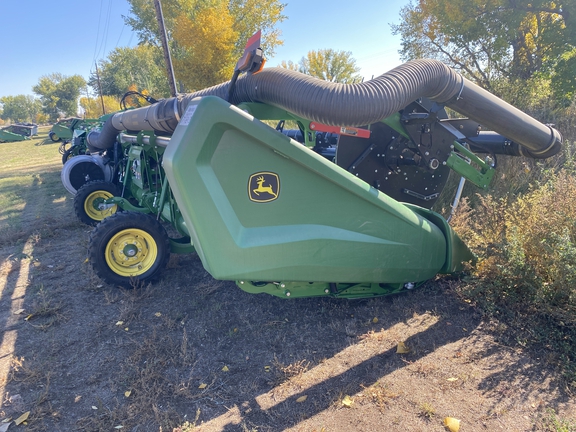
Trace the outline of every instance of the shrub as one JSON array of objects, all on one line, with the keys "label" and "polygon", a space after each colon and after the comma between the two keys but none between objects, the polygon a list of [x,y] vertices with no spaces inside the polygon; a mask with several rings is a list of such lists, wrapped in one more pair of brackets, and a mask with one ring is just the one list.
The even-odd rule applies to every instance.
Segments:
[{"label": "shrub", "polygon": [[576,178],[569,170],[561,169],[557,176],[552,176],[543,184],[533,184],[525,194],[515,197],[510,194],[497,198],[491,195],[477,196],[477,204],[473,209],[467,199],[463,202],[451,222],[452,226],[478,257],[478,263],[472,272],[472,279],[461,288],[464,294],[478,302],[487,312],[507,321],[525,334],[516,338],[548,348],[555,352],[571,381],[576,379]]}]

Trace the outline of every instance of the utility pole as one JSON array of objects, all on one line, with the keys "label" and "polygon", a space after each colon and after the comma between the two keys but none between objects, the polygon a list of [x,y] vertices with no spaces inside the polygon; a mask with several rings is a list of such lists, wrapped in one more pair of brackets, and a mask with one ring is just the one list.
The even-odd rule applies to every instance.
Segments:
[{"label": "utility pole", "polygon": [[160,0],[154,0],[154,4],[159,28],[160,36],[163,48],[164,58],[166,65],[166,69],[167,73],[172,96],[174,97],[177,95],[176,84],[168,43],[166,30],[164,24],[164,20]]},{"label": "utility pole", "polygon": [[97,63],[96,61],[95,63],[96,69],[96,73],[98,85],[99,92],[101,103],[103,115],[105,115],[106,114],[105,107],[103,99],[102,90],[99,74]]}]

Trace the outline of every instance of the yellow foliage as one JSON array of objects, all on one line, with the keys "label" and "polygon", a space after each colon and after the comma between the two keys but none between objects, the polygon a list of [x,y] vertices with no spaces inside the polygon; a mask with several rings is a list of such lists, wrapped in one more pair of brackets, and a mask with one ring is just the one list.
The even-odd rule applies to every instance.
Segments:
[{"label": "yellow foliage", "polygon": [[[123,103],[128,107],[137,108],[147,104],[141,96],[135,94],[131,95],[125,96]],[[127,92],[137,92],[145,96],[149,95],[149,91],[147,89],[139,90],[137,85],[133,83],[128,87]]]},{"label": "yellow foliage", "polygon": [[202,89],[229,80],[232,75],[236,59],[234,53],[234,49],[238,34],[233,28],[234,21],[228,9],[227,2],[219,1],[216,5],[202,9],[196,12],[193,20],[183,13],[176,19],[176,27],[174,33],[174,39],[186,54],[181,58],[175,59],[174,64],[176,74],[189,91]]},{"label": "yellow foliage", "polygon": [[[34,123],[39,124],[44,124],[49,122],[49,117],[47,114],[41,113],[37,113],[34,119]],[[2,122],[4,121],[0,120],[0,125],[4,123]]]},{"label": "yellow foliage", "polygon": [[102,108],[102,101],[103,100],[106,113],[107,114],[119,111],[120,107],[118,99],[112,96],[105,95],[102,99],[100,97],[95,98],[91,98],[85,97],[80,98],[80,105],[84,112],[84,118],[98,118],[103,115]]}]

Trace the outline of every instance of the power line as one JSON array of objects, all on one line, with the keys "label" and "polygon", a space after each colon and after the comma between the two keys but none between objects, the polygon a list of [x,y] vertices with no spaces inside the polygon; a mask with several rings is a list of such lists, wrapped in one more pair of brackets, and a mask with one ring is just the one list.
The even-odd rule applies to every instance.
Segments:
[{"label": "power line", "polygon": [[98,21],[97,32],[96,39],[93,56],[92,63],[94,63],[97,57],[97,52],[98,44],[100,36],[100,30],[101,20],[102,14],[103,0],[100,0],[100,7]]}]

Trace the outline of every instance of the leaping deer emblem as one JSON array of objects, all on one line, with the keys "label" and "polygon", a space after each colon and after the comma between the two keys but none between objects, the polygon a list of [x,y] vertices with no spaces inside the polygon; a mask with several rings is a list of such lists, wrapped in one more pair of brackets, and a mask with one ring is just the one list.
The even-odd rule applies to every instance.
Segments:
[{"label": "leaping deer emblem", "polygon": [[277,194],[273,191],[272,185],[264,186],[264,182],[265,182],[264,176],[259,176],[256,180],[258,187],[252,190],[254,191],[252,192],[259,196],[260,196],[260,193],[264,193],[265,192],[277,198]]},{"label": "leaping deer emblem", "polygon": [[273,201],[279,197],[280,191],[280,179],[277,173],[270,172],[258,172],[250,176],[248,183],[248,194],[251,201],[259,203],[265,203]]}]

